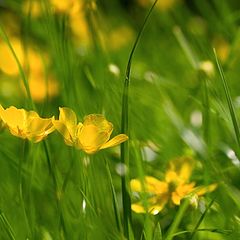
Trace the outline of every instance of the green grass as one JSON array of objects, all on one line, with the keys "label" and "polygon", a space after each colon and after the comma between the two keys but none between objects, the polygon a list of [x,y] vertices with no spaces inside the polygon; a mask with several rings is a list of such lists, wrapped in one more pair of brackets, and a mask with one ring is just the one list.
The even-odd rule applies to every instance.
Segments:
[{"label": "green grass", "polygon": [[[88,155],[82,151],[66,145],[60,134],[55,131],[42,142],[34,143],[15,137],[6,129],[0,130],[0,240],[51,240],[106,239],[179,240],[183,239],[204,240],[224,240],[240,238],[240,193],[239,182],[240,178],[239,161],[240,152],[239,113],[240,106],[239,93],[239,3],[235,0],[226,1],[208,0],[181,1],[168,10],[163,11],[157,6],[151,10],[151,4],[144,8],[136,1],[98,0],[95,7],[92,1],[85,0],[83,6],[86,27],[88,31],[87,44],[83,38],[76,38],[70,27],[70,17],[66,14],[56,14],[47,0],[41,0],[42,14],[36,18],[30,10],[24,13],[22,9],[23,1],[12,0],[0,2],[0,45],[7,45],[20,73],[12,77],[1,70],[1,61],[5,56],[0,51],[0,103],[5,108],[11,106],[37,111],[40,116],[58,118],[58,108],[64,106],[72,108],[81,122],[86,114],[97,113],[103,114],[114,126],[112,136],[125,132],[130,140],[117,147],[102,150],[92,155]],[[197,186],[218,183],[217,190],[197,198],[191,195],[184,198],[179,207],[170,202],[157,215],[137,213],[131,210],[131,204],[139,197],[130,190],[130,180],[134,178],[140,179],[144,192],[139,195],[146,210],[148,194],[144,182],[144,176],[152,176],[163,181],[170,160],[190,154],[195,160],[195,167],[190,179]],[[42,101],[36,101],[31,90],[31,76],[21,61],[12,42],[13,36],[21,39],[26,52],[29,46],[33,46],[43,58],[47,53],[49,61],[44,61],[44,82],[49,84],[52,74],[58,83],[58,94],[52,98],[50,91]],[[203,71],[200,66],[206,59],[212,63],[213,72]],[[116,32],[124,26],[131,32]],[[223,57],[220,47],[225,47],[225,52]]]}]

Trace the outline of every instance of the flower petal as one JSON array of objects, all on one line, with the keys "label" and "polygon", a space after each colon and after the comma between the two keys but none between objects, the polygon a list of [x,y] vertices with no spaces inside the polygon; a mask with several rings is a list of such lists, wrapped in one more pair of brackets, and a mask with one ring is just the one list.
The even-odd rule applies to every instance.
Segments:
[{"label": "flower petal", "polygon": [[109,138],[112,132],[113,128],[113,127],[112,123],[106,120],[104,116],[100,114],[90,114],[85,117],[83,123],[84,126],[91,125],[92,125],[96,126],[99,132],[106,132],[109,134]]},{"label": "flower petal", "polygon": [[54,120],[54,116],[53,118],[48,118],[46,119],[38,117],[34,117],[29,119],[29,123],[27,129],[27,138],[35,142],[38,142],[42,140],[49,134],[55,130],[55,126],[54,128],[52,121]]},{"label": "flower petal", "polygon": [[61,107],[63,108],[59,108],[60,113],[59,116],[59,120],[64,123],[66,124],[64,125],[72,126],[77,125],[77,118],[75,113],[72,109],[65,107]]},{"label": "flower petal", "polygon": [[[52,121],[53,125],[58,132],[64,137],[64,140],[67,145],[73,146],[74,144],[74,136],[71,135],[66,125],[62,122],[58,120],[54,120]],[[76,128],[77,130],[77,125]]]},{"label": "flower petal", "polygon": [[1,105],[0,112],[0,116],[3,122],[4,122],[10,127],[16,128],[18,127],[22,129],[24,126],[24,122],[26,118],[26,111],[23,109],[18,109],[12,106],[6,109],[4,109]]},{"label": "flower petal", "polygon": [[217,188],[217,184],[215,183],[207,186],[200,186],[195,188],[194,191],[198,196],[201,196],[207,193],[207,192],[211,192],[215,190]]},{"label": "flower petal", "polygon": [[128,136],[124,134],[120,134],[116,136],[107,142],[103,144],[100,148],[101,149],[110,148],[108,147],[113,147],[122,143],[123,142],[127,141],[128,140]]}]

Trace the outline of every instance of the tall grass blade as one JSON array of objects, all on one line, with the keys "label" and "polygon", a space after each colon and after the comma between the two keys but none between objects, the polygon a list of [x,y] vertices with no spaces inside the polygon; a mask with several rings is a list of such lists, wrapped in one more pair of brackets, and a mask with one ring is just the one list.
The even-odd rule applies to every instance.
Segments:
[{"label": "tall grass blade", "polygon": [[9,239],[14,240],[16,240],[15,235],[11,226],[4,214],[0,209],[0,221],[2,222],[3,226],[9,237]]},{"label": "tall grass blade", "polygon": [[172,240],[174,236],[174,234],[176,231],[182,219],[187,208],[188,208],[190,199],[188,198],[186,198],[181,204],[181,205],[175,217],[173,222],[170,227],[167,233],[165,238],[163,239],[168,240]]},{"label": "tall grass blade", "polygon": [[230,93],[229,87],[227,82],[222,68],[219,62],[215,49],[214,50],[214,54],[218,69],[222,82],[224,88],[224,92],[226,97],[228,106],[230,113],[231,118],[233,125],[236,138],[239,149],[240,147],[240,134],[239,127],[236,115],[233,104]]},{"label": "tall grass blade", "polygon": [[[133,47],[130,53],[128,62],[126,70],[125,77],[123,92],[122,99],[122,118],[121,127],[122,133],[126,133],[129,137],[129,119],[128,114],[129,116],[128,104],[129,90],[130,78],[131,68],[132,58],[136,48],[144,29],[149,18],[158,0],[155,0],[146,17],[134,43]],[[124,234],[127,239],[129,239],[129,226],[131,226],[131,203],[130,196],[128,188],[128,184],[127,175],[123,175],[121,181],[122,179],[122,190],[123,212],[123,218]],[[121,162],[127,166],[128,166],[129,158],[129,145],[128,141],[121,144]]]},{"label": "tall grass blade", "polygon": [[120,214],[118,208],[119,210],[118,205],[117,198],[114,186],[113,181],[111,174],[111,172],[109,166],[109,165],[106,159],[105,158],[105,163],[107,171],[108,176],[109,178],[110,184],[112,195],[113,201],[113,205],[115,216],[116,223],[119,231],[122,233],[122,227],[120,218]]},{"label": "tall grass blade", "polygon": [[153,239],[154,240],[163,240],[161,228],[160,223],[157,223],[157,225],[154,232]]},{"label": "tall grass blade", "polygon": [[194,229],[193,230],[193,231],[189,239],[189,240],[193,239],[194,236],[198,229],[206,214],[211,207],[215,200],[214,198],[207,207],[199,219]]}]

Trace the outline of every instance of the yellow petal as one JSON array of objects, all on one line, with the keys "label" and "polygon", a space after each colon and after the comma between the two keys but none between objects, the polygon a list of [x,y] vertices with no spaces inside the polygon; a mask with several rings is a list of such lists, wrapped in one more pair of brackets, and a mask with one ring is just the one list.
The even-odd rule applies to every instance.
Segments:
[{"label": "yellow petal", "polygon": [[157,179],[153,177],[148,176],[146,177],[145,178],[146,183],[147,191],[150,192],[158,194],[162,194],[168,192],[168,183],[161,181],[160,181]]},{"label": "yellow petal", "polygon": [[[66,125],[62,122],[58,120],[54,120],[52,121],[53,125],[56,129],[64,138],[65,143],[68,145],[73,146],[74,144],[74,136],[71,135]],[[77,126],[76,127],[77,129]]]},{"label": "yellow petal", "polygon": [[[171,161],[169,163],[168,172],[167,170],[166,178],[168,178],[168,181],[178,182],[180,183],[184,183],[188,182],[192,172],[194,164],[194,160],[191,157],[185,156],[178,158]],[[174,176],[173,177],[173,173],[174,171],[176,175]]]},{"label": "yellow petal", "polygon": [[83,123],[84,127],[90,125],[95,125],[99,132],[105,132],[109,134],[109,136],[111,135],[113,128],[113,126],[111,122],[107,121],[103,115],[99,114],[90,114],[85,117]]},{"label": "yellow petal", "polygon": [[158,214],[164,207],[166,203],[167,202],[163,202],[160,204],[154,204],[149,206],[148,209],[145,209],[143,205],[139,202],[137,203],[131,204],[131,208],[134,212],[139,213],[144,213],[148,212],[154,215]]},{"label": "yellow petal", "polygon": [[[150,176],[146,176],[144,180],[144,185],[145,191],[150,193],[159,195],[164,194],[168,192],[168,184],[165,182],[159,181],[159,180],[155,178]],[[142,185],[140,180],[136,179],[132,179],[130,182],[130,186],[132,191],[139,192],[143,192],[143,190]]]},{"label": "yellow petal", "polygon": [[74,126],[72,125],[77,125],[77,118],[75,113],[72,109],[65,107],[61,107],[63,108],[59,108],[60,113],[59,118],[59,120],[65,124],[65,125]]},{"label": "yellow petal", "polygon": [[134,212],[139,213],[145,213],[146,212],[144,208],[141,204],[136,204],[138,203],[134,204],[131,204],[131,208]]},{"label": "yellow petal", "polygon": [[196,187],[194,191],[198,196],[201,196],[207,193],[207,192],[211,192],[215,190],[217,188],[217,184],[210,184],[212,185],[204,186]]},{"label": "yellow petal", "polygon": [[25,125],[27,116],[27,112],[23,109],[18,109],[12,106],[4,110],[4,109],[1,105],[0,112],[0,117],[5,124],[10,128],[14,129],[14,131],[18,132],[18,129],[22,129],[21,130],[25,128]]},{"label": "yellow petal", "polygon": [[106,148],[113,147],[122,143],[123,142],[127,141],[128,140],[128,136],[124,134],[120,134],[116,136],[101,146],[100,149],[104,149]]},{"label": "yellow petal", "polygon": [[182,197],[179,196],[176,192],[172,192],[172,197],[171,195],[172,202],[176,205],[180,205],[180,202]]},{"label": "yellow petal", "polygon": [[172,193],[172,200],[174,204],[178,205],[180,204],[180,200],[190,193],[193,192],[194,187],[195,183],[193,182],[189,184],[185,184],[177,186],[176,190],[173,192]]},{"label": "yellow petal", "polygon": [[133,179],[130,181],[130,185],[131,191],[136,192],[142,192],[143,191],[141,181],[137,179]]},{"label": "yellow petal", "polygon": [[109,139],[113,128],[112,124],[105,119],[103,115],[97,114],[90,114],[84,118],[83,125],[81,129],[79,130],[78,135],[78,147],[83,150],[88,154],[92,154],[99,150],[102,145],[106,143]]},{"label": "yellow petal", "polygon": [[48,118],[46,119],[38,117],[34,117],[29,119],[28,127],[27,129],[30,134],[30,135],[34,137],[34,135],[37,136],[37,135],[42,136],[42,135],[45,136],[52,132],[55,128],[53,127],[52,120],[53,122],[54,118]]}]

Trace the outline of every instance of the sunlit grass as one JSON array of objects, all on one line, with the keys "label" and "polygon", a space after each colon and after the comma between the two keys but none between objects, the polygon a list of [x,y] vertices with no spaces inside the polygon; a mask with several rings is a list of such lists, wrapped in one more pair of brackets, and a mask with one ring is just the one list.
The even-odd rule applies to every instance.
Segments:
[{"label": "sunlit grass", "polygon": [[239,111],[240,107],[239,84],[239,1],[197,1],[159,0],[153,10],[153,1],[141,0],[134,1],[78,0],[65,1],[45,0],[38,1],[32,0],[19,1],[11,0],[0,2],[0,183],[0,240],[34,239],[38,240],[121,239],[169,240],[174,239],[219,240],[240,239],[239,138]]}]

